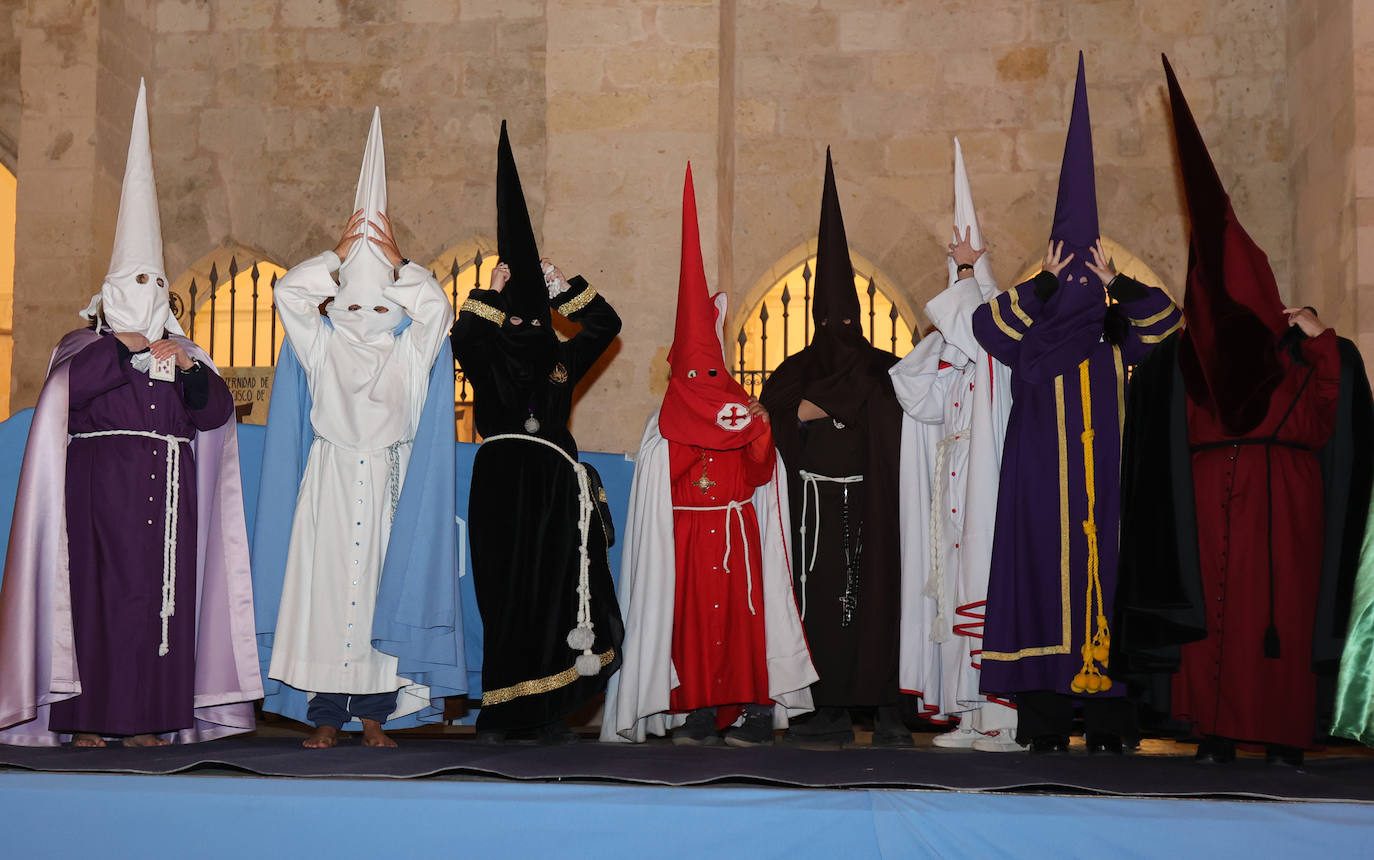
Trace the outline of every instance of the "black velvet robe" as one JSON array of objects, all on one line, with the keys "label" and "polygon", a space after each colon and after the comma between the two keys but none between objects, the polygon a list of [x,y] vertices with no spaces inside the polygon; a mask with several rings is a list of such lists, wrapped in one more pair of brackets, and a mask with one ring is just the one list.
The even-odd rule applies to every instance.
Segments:
[{"label": "black velvet robe", "polygon": [[[841,486],[820,482],[820,541],[815,563],[807,578],[804,629],[819,679],[811,688],[816,707],[895,705],[898,699],[898,667],[901,599],[897,478],[902,414],[888,372],[897,357],[869,345],[858,336],[839,344],[816,344],[785,360],[764,384],[760,399],[769,411],[774,441],[786,465],[792,521],[794,587],[800,603],[803,588],[801,576],[811,558],[811,536],[804,541],[800,532],[803,503],[800,469],[831,475],[858,467],[865,481],[850,486],[850,535],[862,535],[857,609],[849,627],[840,626],[840,597],[845,589],[846,575],[841,535]],[[810,400],[832,417],[804,423],[796,418],[801,400]],[[805,525],[815,529],[814,499]],[[832,418],[845,426],[836,429]]]},{"label": "black velvet robe", "polygon": [[[1154,710],[1167,715],[1170,709],[1170,676],[1180,666],[1180,646],[1207,636],[1207,619],[1200,567],[1184,383],[1178,360],[1179,334],[1162,342],[1133,372],[1123,437],[1121,558],[1113,642],[1113,669],[1140,689],[1144,701]],[[1354,578],[1374,479],[1374,454],[1369,441],[1374,433],[1374,403],[1361,356],[1352,341],[1340,338],[1341,378],[1335,430],[1318,454],[1324,483],[1325,531],[1322,572],[1313,637],[1313,669],[1320,676],[1333,678],[1343,648]],[[1318,726],[1329,716],[1330,696],[1318,692]]]},{"label": "black velvet robe", "polygon": [[[580,651],[571,649],[565,639],[577,622],[579,557],[578,480],[570,463],[557,451],[530,440],[486,441],[476,454],[470,491],[469,528],[475,590],[484,625],[483,699],[478,729],[511,730],[534,728],[568,716],[600,692],[620,664],[623,627],[606,555],[613,529],[604,505],[593,513],[589,539],[591,611],[595,634],[593,652],[603,660],[599,675],[582,677],[573,668]],[[576,460],[577,446],[567,427],[575,386],[620,332],[620,318],[582,278],[572,278],[569,290],[554,299],[555,306],[583,327],[575,337],[556,346],[556,364],[533,380],[522,380],[528,369],[484,306],[504,315],[508,297],[496,291],[473,290],[456,320],[451,337],[454,354],[474,390],[476,428],[484,439],[511,432],[547,439]],[[532,414],[540,428],[531,434],[524,426]]]}]

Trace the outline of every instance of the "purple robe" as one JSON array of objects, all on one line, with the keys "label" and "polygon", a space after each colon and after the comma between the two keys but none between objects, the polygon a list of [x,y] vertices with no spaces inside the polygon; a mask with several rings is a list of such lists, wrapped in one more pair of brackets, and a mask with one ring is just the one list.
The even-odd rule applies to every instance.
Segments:
[{"label": "purple robe", "polygon": [[[204,365],[206,403],[198,410],[186,409],[182,383],[154,383],[132,368],[111,337],[80,329],[59,343],[30,429],[0,599],[0,727],[0,742],[55,745],[68,730],[113,734],[170,733],[184,743],[253,729],[252,700],[262,696],[253,633],[251,585],[231,397],[204,354],[187,340],[182,345]],[[68,440],[68,434],[114,429],[152,431],[196,440],[182,447],[175,612],[169,620],[167,656],[160,656],[167,443],[138,435]]]},{"label": "purple robe", "polygon": [[[1144,287],[1142,297],[1116,305],[1125,316],[1126,330],[1119,346],[1102,339],[1107,308],[1100,286],[1067,281],[1043,303],[1034,288],[1054,287],[1054,278],[1043,274],[998,296],[974,313],[974,332],[985,349],[1012,370],[1013,403],[1003,456],[983,640],[981,688],[986,693],[1005,695],[1028,691],[1052,691],[1076,696],[1069,685],[1084,666],[1082,648],[1096,631],[1099,612],[1110,621],[1115,591],[1118,549],[1120,440],[1128,367],[1140,361],[1157,342],[1181,324],[1181,313],[1162,289]],[[1090,533],[1095,529],[1099,590],[1090,591]],[[1101,696],[1122,696],[1126,684],[1115,684]]]}]

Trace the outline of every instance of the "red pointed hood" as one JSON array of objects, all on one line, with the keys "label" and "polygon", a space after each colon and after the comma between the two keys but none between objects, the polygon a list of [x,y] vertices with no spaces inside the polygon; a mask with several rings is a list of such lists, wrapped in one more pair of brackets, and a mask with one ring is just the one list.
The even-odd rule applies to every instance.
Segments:
[{"label": "red pointed hood", "polygon": [[670,379],[659,417],[660,433],[669,440],[719,450],[744,447],[767,430],[767,424],[747,414],[749,398],[742,386],[729,374],[718,333],[717,320],[723,321],[724,307],[715,303],[709,294],[704,271],[691,169],[688,164],[684,189],[680,275],[674,340],[669,353]]},{"label": "red pointed hood", "polygon": [[1189,396],[1215,413],[1227,430],[1240,436],[1252,431],[1267,414],[1270,396],[1283,375],[1277,357],[1277,344],[1288,326],[1274,275],[1265,254],[1241,226],[1166,56],[1163,60],[1167,79],[1179,158],[1191,224],[1190,247],[1184,309],[1187,323],[1180,345],[1180,363]]}]

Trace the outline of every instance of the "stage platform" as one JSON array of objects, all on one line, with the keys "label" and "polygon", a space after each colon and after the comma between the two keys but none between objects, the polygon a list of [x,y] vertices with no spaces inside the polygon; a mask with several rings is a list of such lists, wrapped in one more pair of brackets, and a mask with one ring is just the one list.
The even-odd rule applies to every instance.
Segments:
[{"label": "stage platform", "polygon": [[379,857],[681,857],[711,855],[762,857],[1076,856],[1366,856],[1374,836],[1374,757],[1326,754],[1295,770],[1245,756],[1227,767],[1203,766],[1177,755],[1031,757],[937,750],[680,748],[664,742],[633,746],[584,743],[565,747],[483,746],[469,740],[403,738],[400,750],[365,749],[352,737],[332,751],[304,751],[297,737],[266,737],[151,750],[0,747],[0,841],[7,857]]}]

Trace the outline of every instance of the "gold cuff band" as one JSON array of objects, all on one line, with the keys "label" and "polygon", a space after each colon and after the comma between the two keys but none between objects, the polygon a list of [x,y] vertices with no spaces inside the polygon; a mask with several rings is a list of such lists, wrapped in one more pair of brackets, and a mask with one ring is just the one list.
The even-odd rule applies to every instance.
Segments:
[{"label": "gold cuff band", "polygon": [[472,298],[467,298],[461,307],[460,311],[470,312],[499,326],[503,324],[506,318],[506,314],[489,305]]},{"label": "gold cuff band", "polygon": [[583,309],[597,294],[594,288],[589,283],[586,288],[576,296],[556,308],[557,312],[561,315],[567,317]]}]

